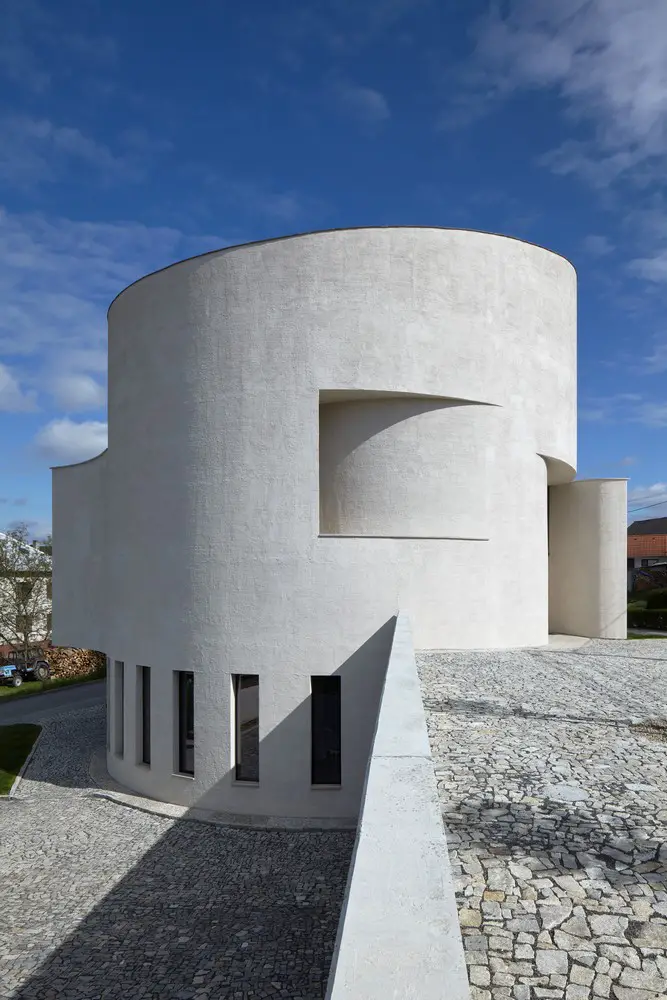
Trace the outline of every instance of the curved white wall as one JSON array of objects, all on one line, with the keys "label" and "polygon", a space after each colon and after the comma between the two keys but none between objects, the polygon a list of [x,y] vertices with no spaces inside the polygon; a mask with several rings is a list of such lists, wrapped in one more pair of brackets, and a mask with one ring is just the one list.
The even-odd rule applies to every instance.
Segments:
[{"label": "curved white wall", "polygon": [[52,641],[57,645],[77,647],[105,651],[106,634],[104,613],[106,604],[105,591],[106,529],[105,520],[107,451],[93,459],[73,465],[53,468],[52,511],[53,524],[59,529],[53,532],[53,577],[54,581],[52,606],[53,620]]},{"label": "curved white wall", "polygon": [[[136,764],[136,683],[126,681],[125,754],[108,758],[110,770],[122,783],[158,797],[235,813],[287,816],[356,816],[389,644],[387,623],[399,608],[411,614],[417,647],[478,647],[539,644],[548,641],[547,463],[575,474],[576,280],[570,263],[544,249],[504,237],[457,230],[389,228],[332,231],[243,246],[182,262],[133,284],[114,301],[109,312],[109,447],[106,459],[105,601],[96,606],[96,626],[110,659],[153,668],[153,757],[150,769]],[[343,697],[343,783],[338,790],[310,789],[309,676],[341,673]],[[230,673],[260,674],[261,779],[258,787],[239,787],[232,779]],[[173,670],[195,672],[196,772],[194,780],[174,775]],[[320,454],[323,489],[333,502],[320,531]]]},{"label": "curved white wall", "polygon": [[597,479],[579,481],[551,487],[550,494],[550,627],[553,632],[591,637],[622,639],[627,638],[627,479]]},{"label": "curved white wall", "polygon": [[320,465],[320,529],[322,533],[399,537],[488,539],[490,533],[486,484],[488,480],[493,417],[488,406],[457,405],[443,400],[397,399],[367,399],[327,403],[320,407],[319,461]]}]

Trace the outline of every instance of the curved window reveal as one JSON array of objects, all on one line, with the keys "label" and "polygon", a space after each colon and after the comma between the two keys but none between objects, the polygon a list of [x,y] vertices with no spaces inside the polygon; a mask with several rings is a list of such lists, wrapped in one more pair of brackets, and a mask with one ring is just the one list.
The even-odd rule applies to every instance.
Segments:
[{"label": "curved window reveal", "polygon": [[322,403],[320,407],[320,534],[362,536],[488,539],[489,452],[492,445],[492,423],[498,410],[493,406],[448,400],[407,397]]}]

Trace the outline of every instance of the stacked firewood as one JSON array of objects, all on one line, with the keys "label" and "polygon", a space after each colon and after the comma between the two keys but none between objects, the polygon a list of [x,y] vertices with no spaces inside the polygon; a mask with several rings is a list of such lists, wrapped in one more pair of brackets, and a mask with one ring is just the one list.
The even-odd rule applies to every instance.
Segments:
[{"label": "stacked firewood", "polygon": [[104,670],[106,663],[106,658],[103,653],[95,650],[61,647],[54,646],[44,650],[45,659],[49,662],[54,677],[72,677],[86,675]]}]

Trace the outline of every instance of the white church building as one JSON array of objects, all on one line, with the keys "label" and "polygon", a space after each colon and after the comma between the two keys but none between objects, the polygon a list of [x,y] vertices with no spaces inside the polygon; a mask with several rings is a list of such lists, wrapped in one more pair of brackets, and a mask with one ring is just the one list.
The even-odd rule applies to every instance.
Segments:
[{"label": "white church building", "polygon": [[396,613],[408,613],[417,649],[530,647],[547,645],[550,632],[617,639],[626,636],[626,480],[576,480],[576,273],[564,257],[520,240],[481,232],[434,228],[386,227],[317,232],[227,248],[178,263],[135,282],[116,298],[109,309],[109,449],[88,462],[53,469],[53,642],[102,650],[108,655],[109,771],[118,782],[144,796],[239,816],[334,819],[356,818]]}]

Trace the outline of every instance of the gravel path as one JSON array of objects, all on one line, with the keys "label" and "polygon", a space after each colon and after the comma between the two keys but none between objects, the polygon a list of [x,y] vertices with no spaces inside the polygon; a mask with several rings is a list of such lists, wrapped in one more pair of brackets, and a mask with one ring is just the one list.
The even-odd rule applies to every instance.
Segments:
[{"label": "gravel path", "polygon": [[473,1000],[597,1000],[655,1000],[667,997],[667,731],[634,726],[635,722],[667,718],[667,641],[611,642],[596,640],[576,651],[431,652],[418,655],[430,736],[457,887],[457,897]]},{"label": "gravel path", "polygon": [[88,764],[92,753],[104,745],[103,710],[94,708],[49,719],[17,799],[0,801],[0,999],[5,1000],[100,1000],[104,998],[157,998],[161,1000],[285,998],[307,1000],[323,997],[355,834],[343,832],[269,832],[232,829],[147,814],[90,795]]}]

